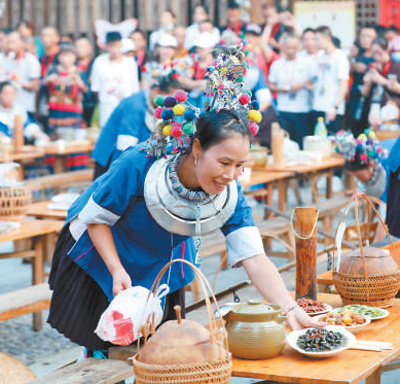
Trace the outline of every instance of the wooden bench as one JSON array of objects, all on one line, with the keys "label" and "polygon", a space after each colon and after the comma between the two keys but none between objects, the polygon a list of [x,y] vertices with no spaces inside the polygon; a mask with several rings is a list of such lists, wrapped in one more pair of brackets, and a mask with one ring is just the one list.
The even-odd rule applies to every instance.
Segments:
[{"label": "wooden bench", "polygon": [[69,365],[44,376],[40,378],[30,382],[30,384],[84,384],[115,384],[120,382],[133,376],[133,366],[126,361],[107,359],[88,358],[80,362]]},{"label": "wooden bench", "polygon": [[23,315],[42,311],[49,308],[51,297],[51,292],[47,283],[41,283],[43,284],[34,285],[29,287],[6,293],[0,295],[0,321],[4,321]]},{"label": "wooden bench", "polygon": [[46,188],[51,188],[58,192],[66,191],[68,187],[75,186],[81,186],[83,188],[91,183],[93,179],[93,169],[86,169],[84,170],[74,171],[50,175],[36,178],[28,180],[27,183],[28,187],[33,191],[40,191],[45,192]]}]

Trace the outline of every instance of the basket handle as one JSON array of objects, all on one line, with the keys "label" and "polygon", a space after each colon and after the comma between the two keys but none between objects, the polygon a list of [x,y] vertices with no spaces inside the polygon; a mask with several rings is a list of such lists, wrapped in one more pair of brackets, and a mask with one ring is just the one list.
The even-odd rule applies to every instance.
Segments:
[{"label": "basket handle", "polygon": [[[343,220],[344,216],[348,211],[353,202],[355,202],[355,212],[356,222],[358,230],[359,238],[360,249],[363,263],[364,273],[365,277],[367,277],[365,258],[362,243],[361,233],[358,215],[359,205],[358,198],[362,197],[366,200],[368,208],[368,223],[370,220],[369,207],[372,207],[376,215],[383,226],[389,238],[391,244],[392,250],[392,257],[396,262],[400,266],[399,262],[394,246],[391,236],[386,227],[379,213],[375,207],[373,203],[384,206],[386,204],[379,199],[365,194],[361,192],[354,192],[350,200],[345,206],[338,222],[337,228],[335,232],[335,239],[337,236],[338,228]],[[332,270],[335,271],[335,248],[333,248],[332,255]],[[340,268],[340,266],[337,267]]]},{"label": "basket handle", "polygon": [[[184,259],[176,259],[170,261],[161,269],[151,287],[147,300],[148,302],[152,293],[157,292],[162,278],[165,273],[172,264],[177,263],[185,263],[193,270],[200,283],[201,288],[203,291],[205,298],[209,322],[210,334],[210,359],[213,360],[213,343],[221,347],[220,339],[218,341],[218,333],[221,333],[218,326],[209,296],[207,293],[207,289],[210,292],[212,300],[216,307],[216,311],[221,319],[222,318],[217,301],[210,285],[202,272],[192,263]],[[146,343],[149,334],[153,334],[155,332],[154,313],[150,325],[151,326],[144,329],[147,334],[143,334]],[[224,331],[223,336],[223,343],[227,351],[228,349],[227,334]],[[138,353],[139,351],[139,342],[138,344]]]},{"label": "basket handle", "polygon": [[316,219],[312,229],[310,232],[310,234],[304,237],[297,233],[294,227],[293,222],[295,209],[293,209],[291,214],[290,225],[291,228],[293,232],[296,237],[302,240],[306,240],[310,239],[313,235],[318,223],[318,220],[320,211],[318,209],[317,212]]}]

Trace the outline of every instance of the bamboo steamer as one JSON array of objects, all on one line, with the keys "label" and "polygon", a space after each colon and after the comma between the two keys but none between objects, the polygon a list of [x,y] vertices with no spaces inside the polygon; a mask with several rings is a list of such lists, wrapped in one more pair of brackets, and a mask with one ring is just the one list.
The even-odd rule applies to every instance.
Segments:
[{"label": "bamboo steamer", "polygon": [[188,261],[176,259],[170,262],[160,271],[150,291],[157,291],[162,277],[172,263],[182,262],[190,266],[199,280],[205,295],[209,324],[209,330],[194,321],[181,319],[180,307],[176,305],[177,319],[168,321],[155,330],[154,318],[148,320],[147,325],[141,329],[145,339],[145,344],[141,351],[129,360],[133,363],[136,384],[159,384],[163,383],[174,384],[182,383],[193,384],[207,383],[220,384],[229,384],[232,367],[231,355],[228,349],[227,332],[220,322],[216,321],[210,300],[206,289],[206,285],[219,313],[219,309],[216,300],[208,283],[201,271]]},{"label": "bamboo steamer", "polygon": [[[339,221],[338,226],[339,226],[345,214],[352,203],[356,203],[354,207],[358,233],[359,237],[359,248],[355,250],[343,254],[339,265],[335,265],[335,256],[333,251],[333,280],[335,287],[340,295],[344,304],[362,304],[384,308],[391,306],[394,299],[400,287],[400,271],[398,258],[390,235],[387,230],[378,212],[371,201],[381,203],[380,200],[373,198],[362,193],[358,193],[353,195]],[[363,244],[358,216],[359,198],[366,200],[368,212],[368,223],[371,223],[370,216],[370,207],[374,210],[378,218],[384,227],[389,237],[392,246],[390,254],[380,249],[368,246],[366,248]]]}]

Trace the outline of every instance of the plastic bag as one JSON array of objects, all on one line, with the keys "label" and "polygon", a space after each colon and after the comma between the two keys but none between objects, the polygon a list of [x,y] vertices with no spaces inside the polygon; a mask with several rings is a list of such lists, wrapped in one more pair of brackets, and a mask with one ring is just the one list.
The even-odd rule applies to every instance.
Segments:
[{"label": "plastic bag", "polygon": [[118,345],[125,346],[131,344],[141,336],[141,330],[143,325],[145,325],[148,318],[154,315],[156,325],[161,322],[163,314],[163,310],[161,306],[161,298],[167,295],[169,291],[167,284],[162,284],[159,288],[155,295],[151,294],[147,303],[147,301],[150,291],[142,286],[135,286],[125,290],[118,294],[111,302],[101,317],[97,326],[95,332],[101,339]]}]

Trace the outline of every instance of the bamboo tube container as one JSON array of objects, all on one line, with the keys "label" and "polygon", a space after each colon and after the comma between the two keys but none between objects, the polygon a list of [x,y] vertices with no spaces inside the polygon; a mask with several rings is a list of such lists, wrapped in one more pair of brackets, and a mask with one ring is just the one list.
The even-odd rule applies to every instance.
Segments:
[{"label": "bamboo tube container", "polygon": [[[296,240],[296,299],[305,298],[317,299],[317,265],[316,261],[317,257],[317,233],[316,229],[318,221],[318,210],[314,207],[309,208],[295,208],[292,214],[292,227]],[[295,218],[295,223],[293,227],[293,218]]]},{"label": "bamboo tube container", "polygon": [[24,137],[23,126],[22,117],[21,115],[17,115],[15,116],[14,127],[13,135],[14,137],[14,145],[15,151],[19,150],[23,147],[24,143]]},{"label": "bamboo tube container", "polygon": [[283,148],[284,132],[280,127],[278,123],[274,122],[271,126],[271,148],[274,161],[274,166],[279,167],[281,167],[280,168],[284,166],[284,157]]}]

